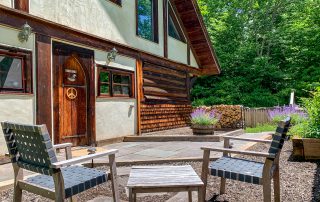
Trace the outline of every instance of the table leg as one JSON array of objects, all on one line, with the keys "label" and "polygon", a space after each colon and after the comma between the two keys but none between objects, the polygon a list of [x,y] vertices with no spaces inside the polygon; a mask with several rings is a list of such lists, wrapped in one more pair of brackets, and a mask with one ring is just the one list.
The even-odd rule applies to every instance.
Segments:
[{"label": "table leg", "polygon": [[188,192],[188,201],[191,202],[192,202],[192,191],[190,189]]},{"label": "table leg", "polygon": [[129,192],[129,202],[133,202],[133,200],[132,189],[130,188],[128,188]]}]

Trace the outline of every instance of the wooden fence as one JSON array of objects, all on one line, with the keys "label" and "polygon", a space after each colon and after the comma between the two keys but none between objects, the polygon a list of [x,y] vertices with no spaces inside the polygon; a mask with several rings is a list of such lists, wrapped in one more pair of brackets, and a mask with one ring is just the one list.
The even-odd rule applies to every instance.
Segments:
[{"label": "wooden fence", "polygon": [[270,121],[268,114],[268,110],[270,110],[270,108],[243,108],[243,116],[245,124],[245,127],[255,127],[259,124],[263,124],[271,122]]}]

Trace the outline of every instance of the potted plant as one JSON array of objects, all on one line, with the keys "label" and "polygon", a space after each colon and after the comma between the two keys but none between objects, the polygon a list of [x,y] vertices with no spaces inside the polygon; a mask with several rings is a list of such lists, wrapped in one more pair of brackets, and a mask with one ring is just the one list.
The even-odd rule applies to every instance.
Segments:
[{"label": "potted plant", "polygon": [[293,156],[301,156],[307,159],[320,159],[320,87],[316,87],[315,91],[311,92],[311,98],[303,98],[302,101],[304,107],[307,113],[307,118],[303,121],[297,124],[290,129],[290,133],[293,137]]},{"label": "potted plant", "polygon": [[219,119],[217,114],[212,110],[211,111],[207,111],[204,109],[198,108],[200,109],[196,109],[191,115],[191,126],[194,135],[213,135],[214,133],[215,124],[217,123]]}]

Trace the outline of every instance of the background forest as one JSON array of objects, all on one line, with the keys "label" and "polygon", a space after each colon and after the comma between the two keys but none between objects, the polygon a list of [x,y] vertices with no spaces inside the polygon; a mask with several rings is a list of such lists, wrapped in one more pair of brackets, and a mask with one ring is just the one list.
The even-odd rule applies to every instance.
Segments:
[{"label": "background forest", "polygon": [[249,107],[267,107],[288,104],[290,92],[294,88],[298,97],[309,97],[308,91],[317,86],[320,79],[320,0],[202,0],[198,0],[203,17],[220,62],[221,68],[221,76],[206,76],[198,78],[192,91],[193,105],[236,104],[240,104]]}]

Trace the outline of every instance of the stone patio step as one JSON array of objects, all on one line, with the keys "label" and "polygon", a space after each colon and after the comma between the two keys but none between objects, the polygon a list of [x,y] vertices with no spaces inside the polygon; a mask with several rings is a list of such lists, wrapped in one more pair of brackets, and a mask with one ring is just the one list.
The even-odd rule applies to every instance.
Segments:
[{"label": "stone patio step", "polygon": [[202,142],[217,142],[222,141],[224,136],[238,136],[244,134],[244,130],[243,129],[239,129],[234,131],[224,132],[218,131],[217,134],[213,135],[205,135],[201,136],[189,135],[155,135],[135,136],[128,136],[124,137],[124,142],[164,142],[181,141]]}]

